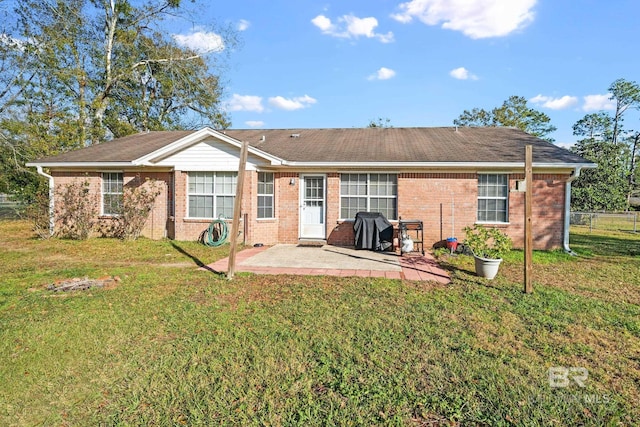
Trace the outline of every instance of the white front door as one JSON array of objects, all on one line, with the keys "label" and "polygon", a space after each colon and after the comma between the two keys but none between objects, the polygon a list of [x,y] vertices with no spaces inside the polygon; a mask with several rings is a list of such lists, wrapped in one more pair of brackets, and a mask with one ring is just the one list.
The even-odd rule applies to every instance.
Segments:
[{"label": "white front door", "polygon": [[317,239],[325,239],[326,235],[325,214],[325,175],[301,175],[300,180],[300,238]]}]

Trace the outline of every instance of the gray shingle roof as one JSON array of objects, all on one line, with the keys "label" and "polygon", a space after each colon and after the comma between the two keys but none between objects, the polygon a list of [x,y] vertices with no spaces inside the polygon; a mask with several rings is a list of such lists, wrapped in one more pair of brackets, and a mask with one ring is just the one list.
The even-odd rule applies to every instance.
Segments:
[{"label": "gray shingle roof", "polygon": [[54,156],[43,158],[33,163],[49,163],[54,162],[69,163],[80,162],[78,163],[93,162],[130,162],[164,147],[165,146],[194,132],[192,131],[154,131],[136,134],[120,138],[110,141]]},{"label": "gray shingle roof", "polygon": [[[586,160],[560,147],[516,129],[500,127],[459,127],[439,127],[437,128],[357,128],[333,129],[242,130],[227,130],[226,134],[240,140],[247,140],[253,146],[275,156],[291,161],[306,162],[444,162],[448,163],[469,162],[524,162],[525,145],[530,144],[534,147],[534,162],[553,163],[589,163]],[[265,142],[260,142],[261,136],[265,136]]]},{"label": "gray shingle roof", "polygon": [[[250,145],[271,155],[290,162],[414,162],[437,163],[524,163],[524,145],[533,144],[534,162],[557,164],[586,163],[590,162],[564,149],[516,129],[500,127],[440,127],[436,128],[372,128],[225,130],[224,134],[238,140],[248,141]],[[39,160],[33,163],[113,162],[129,162],[151,153],[190,134],[195,131],[162,131],[132,135],[83,149]]]}]

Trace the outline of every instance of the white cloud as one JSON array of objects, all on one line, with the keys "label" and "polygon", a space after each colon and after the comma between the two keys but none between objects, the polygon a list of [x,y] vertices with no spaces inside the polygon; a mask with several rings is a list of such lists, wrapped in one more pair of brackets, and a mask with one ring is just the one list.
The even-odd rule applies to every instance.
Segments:
[{"label": "white cloud", "polygon": [[262,104],[262,97],[258,96],[246,95],[233,94],[231,100],[227,104],[227,109],[230,111],[249,111],[261,113],[265,110]]},{"label": "white cloud", "polygon": [[377,19],[373,17],[359,18],[352,15],[345,15],[343,18],[347,26],[347,33],[355,37],[364,36],[368,38],[371,38],[375,36],[374,30],[378,23]]},{"label": "white cloud", "polygon": [[390,16],[401,23],[409,23],[415,18],[430,26],[442,24],[442,28],[461,32],[470,38],[475,39],[505,36],[524,27],[534,20],[533,8],[538,0],[412,0],[399,5],[401,12]]},{"label": "white cloud", "polygon": [[554,146],[555,145],[568,150],[572,148],[575,144],[575,142],[554,142]]},{"label": "white cloud", "polygon": [[291,111],[305,108],[317,102],[317,100],[307,95],[302,96],[304,97],[285,98],[281,96],[271,97],[268,101],[271,106],[281,109]]},{"label": "white cloud", "polygon": [[189,34],[173,34],[172,37],[180,46],[187,48],[199,53],[219,52],[224,50],[224,43],[222,37],[216,33],[207,31],[201,27],[197,27]]},{"label": "white cloud", "polygon": [[390,31],[385,34],[376,34],[375,37],[382,43],[391,43],[395,41],[393,33]]},{"label": "white cloud", "polygon": [[397,73],[393,70],[385,67],[381,67],[377,72],[373,74],[368,77],[368,80],[385,80],[393,78],[396,74]]},{"label": "white cloud", "polygon": [[237,26],[238,31],[242,31],[241,32],[246,30],[250,27],[251,23],[247,20],[243,19],[240,19]]},{"label": "white cloud", "polygon": [[360,37],[375,38],[384,43],[389,43],[394,41],[394,36],[392,32],[384,34],[375,32],[375,29],[378,25],[378,19],[371,17],[359,18],[353,15],[344,15],[338,18],[335,24],[330,19],[323,15],[318,15],[310,21],[321,30],[323,34],[341,38],[351,38],[355,39]]},{"label": "white cloud", "polygon": [[245,124],[248,126],[253,128],[260,127],[264,126],[265,122],[264,121],[256,120],[248,120],[250,121],[245,121]]},{"label": "white cloud", "polygon": [[7,49],[11,50],[15,50],[24,51],[30,43],[33,47],[37,46],[34,39],[27,39],[28,41],[16,38],[8,34],[4,33],[0,33],[0,45]]},{"label": "white cloud", "polygon": [[13,37],[5,33],[0,33],[0,45],[9,46],[18,45],[22,43],[23,42],[18,39]]},{"label": "white cloud", "polygon": [[478,78],[477,76],[471,73],[464,67],[460,67],[450,71],[449,74],[452,77],[456,79],[462,80],[466,80],[470,79],[473,80],[477,80]]},{"label": "white cloud", "polygon": [[582,108],[585,112],[605,110],[615,110],[615,101],[609,99],[611,96],[611,94],[597,94],[595,95],[590,95],[584,96],[584,103]]},{"label": "white cloud", "polygon": [[310,21],[324,33],[332,34],[332,33],[336,31],[335,27],[331,22],[331,20],[323,15],[319,15]]},{"label": "white cloud", "polygon": [[578,97],[566,95],[559,98],[555,98],[538,94],[540,95],[535,96],[529,100],[534,104],[542,106],[542,107],[554,110],[560,110],[570,108],[578,103]]}]

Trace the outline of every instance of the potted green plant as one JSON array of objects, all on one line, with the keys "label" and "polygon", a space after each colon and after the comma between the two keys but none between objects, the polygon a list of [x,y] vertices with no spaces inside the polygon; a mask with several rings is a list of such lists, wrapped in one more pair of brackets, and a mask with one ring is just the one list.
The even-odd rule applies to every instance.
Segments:
[{"label": "potted green plant", "polygon": [[476,224],[472,227],[468,226],[464,228],[466,238],[465,245],[472,251],[475,261],[476,274],[481,277],[492,279],[496,276],[503,256],[511,250],[512,242],[509,236],[497,228]]}]

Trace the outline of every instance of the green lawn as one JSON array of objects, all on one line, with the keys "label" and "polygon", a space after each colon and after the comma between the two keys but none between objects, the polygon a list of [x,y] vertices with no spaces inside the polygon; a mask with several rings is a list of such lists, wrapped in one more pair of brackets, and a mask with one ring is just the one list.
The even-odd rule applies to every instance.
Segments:
[{"label": "green lawn", "polygon": [[[0,425],[375,425],[633,425],[640,417],[640,235],[619,233],[591,234],[582,230],[572,236],[572,248],[582,256],[575,258],[556,252],[535,253],[534,295],[522,294],[522,252],[512,251],[494,282],[474,277],[470,257],[441,255],[442,264],[451,270],[453,282],[450,286],[379,279],[240,275],[232,282],[209,272],[197,270],[197,266],[226,256],[227,247],[211,249],[193,242],[92,240],[83,242],[33,239],[25,222],[0,220]],[[55,294],[45,288],[56,279],[118,275],[123,280],[116,288]],[[549,367],[584,368],[589,373],[582,388],[573,381],[566,387],[551,388],[548,379]]]}]

